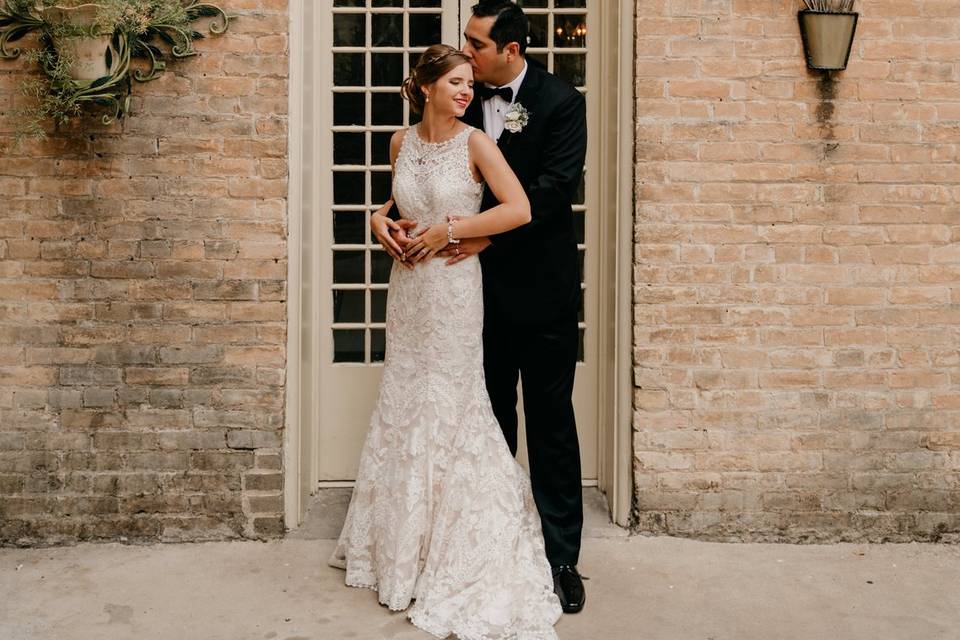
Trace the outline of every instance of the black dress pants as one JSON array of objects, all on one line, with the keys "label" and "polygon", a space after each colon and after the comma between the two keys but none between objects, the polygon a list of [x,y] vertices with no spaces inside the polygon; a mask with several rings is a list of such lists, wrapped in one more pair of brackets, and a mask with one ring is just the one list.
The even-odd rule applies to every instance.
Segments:
[{"label": "black dress pants", "polygon": [[576,316],[564,322],[543,326],[518,326],[506,319],[486,315],[484,323],[484,368],[486,384],[493,408],[511,452],[516,456],[518,444],[517,385],[519,376],[522,387],[529,467],[534,498],[541,518],[547,557],[552,566],[577,564],[580,549],[583,518],[581,466],[572,397],[578,349],[578,329]]}]

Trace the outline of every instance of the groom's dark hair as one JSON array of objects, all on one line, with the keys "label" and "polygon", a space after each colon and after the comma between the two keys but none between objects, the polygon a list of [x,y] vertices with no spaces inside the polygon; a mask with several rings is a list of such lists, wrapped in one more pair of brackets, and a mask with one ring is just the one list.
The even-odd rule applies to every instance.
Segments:
[{"label": "groom's dark hair", "polygon": [[520,54],[524,55],[528,44],[529,24],[527,17],[521,8],[515,2],[508,0],[482,0],[472,7],[472,15],[483,18],[495,16],[496,20],[491,28],[490,37],[497,45],[497,51],[501,53],[505,46],[512,42],[518,42]]}]

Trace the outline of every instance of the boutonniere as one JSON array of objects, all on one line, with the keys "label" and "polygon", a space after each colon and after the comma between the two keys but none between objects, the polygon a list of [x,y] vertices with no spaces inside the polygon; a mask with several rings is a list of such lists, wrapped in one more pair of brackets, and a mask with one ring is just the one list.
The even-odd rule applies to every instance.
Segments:
[{"label": "boutonniere", "polygon": [[505,114],[505,129],[513,134],[519,133],[528,123],[530,114],[526,108],[519,102],[514,102]]}]

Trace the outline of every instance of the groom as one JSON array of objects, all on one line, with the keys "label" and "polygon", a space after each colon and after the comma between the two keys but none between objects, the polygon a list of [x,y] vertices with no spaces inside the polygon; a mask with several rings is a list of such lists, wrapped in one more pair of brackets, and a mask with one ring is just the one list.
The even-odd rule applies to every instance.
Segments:
[{"label": "groom", "polygon": [[[553,569],[555,590],[566,613],[580,612],[585,602],[585,591],[577,568],[583,519],[580,456],[572,399],[578,350],[578,315],[581,287],[571,202],[581,179],[587,144],[585,100],[580,93],[525,56],[529,26],[523,10],[510,0],[483,0],[472,7],[472,16],[465,27],[463,52],[471,57],[475,80],[475,97],[462,119],[494,139],[525,189],[531,205],[532,222],[513,230],[487,238],[462,239],[457,246],[442,253],[453,263],[479,253],[482,268],[484,295],[484,372],[491,403],[511,452],[516,456],[518,440],[517,385],[521,380],[531,483],[542,524],[547,557]],[[481,212],[498,204],[488,187],[484,193]],[[402,247],[405,243],[404,234],[393,231],[392,239]],[[384,229],[374,231],[388,250]]]}]

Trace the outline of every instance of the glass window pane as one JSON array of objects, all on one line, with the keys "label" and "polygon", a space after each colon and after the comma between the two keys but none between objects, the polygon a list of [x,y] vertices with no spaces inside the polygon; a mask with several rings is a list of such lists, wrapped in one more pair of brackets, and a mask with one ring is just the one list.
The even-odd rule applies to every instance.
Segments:
[{"label": "glass window pane", "polygon": [[364,211],[338,211],[333,213],[334,237],[334,243],[339,245],[346,244],[364,244],[367,231],[367,226]]},{"label": "glass window pane", "polygon": [[363,323],[365,320],[365,290],[335,290],[332,292],[333,298],[333,319],[334,323]]},{"label": "glass window pane", "polygon": [[403,35],[402,14],[396,13],[388,14],[374,14],[372,17],[372,45],[375,47],[379,46],[388,47],[399,47],[403,45]]},{"label": "glass window pane", "polygon": [[533,47],[546,47],[548,43],[547,35],[548,23],[548,18],[546,14],[530,14],[528,18],[530,25],[530,42],[528,46]]},{"label": "glass window pane", "polygon": [[581,174],[580,181],[576,192],[574,197],[573,204],[585,204],[585,172]]},{"label": "glass window pane", "polygon": [[568,15],[560,14],[554,14],[554,47],[586,47],[586,16],[582,14],[572,14]]},{"label": "glass window pane", "polygon": [[370,329],[371,349],[371,362],[380,362],[384,361],[386,348],[385,343],[385,329]]},{"label": "glass window pane", "polygon": [[555,8],[586,8],[586,0],[555,0]]},{"label": "glass window pane", "polygon": [[584,288],[581,292],[579,303],[578,318],[578,322],[584,322],[585,316],[584,308],[586,293]]},{"label": "glass window pane", "polygon": [[403,7],[403,0],[372,0],[372,7]]},{"label": "glass window pane", "polygon": [[339,165],[361,165],[365,164],[365,133],[351,133],[335,132],[333,136],[333,146],[334,164]]},{"label": "glass window pane", "polygon": [[408,55],[408,59],[409,69],[411,70],[415,68],[419,62],[420,58],[425,52],[410,52]]},{"label": "glass window pane", "polygon": [[416,47],[433,45],[441,42],[441,18],[440,14],[410,14],[409,19],[410,39],[409,46]]},{"label": "glass window pane", "polygon": [[371,81],[371,86],[394,86],[399,87],[403,80],[403,62],[401,53],[372,53],[371,70],[372,74]]},{"label": "glass window pane", "polygon": [[583,54],[555,54],[554,73],[559,77],[574,86],[584,86],[586,78],[586,56]]},{"label": "glass window pane", "polygon": [[[412,108],[407,108],[407,115],[405,123],[406,126],[410,126],[419,122],[422,116],[414,112]],[[409,67],[411,70],[415,68],[422,53],[423,52],[412,52],[408,54]]]},{"label": "glass window pane", "polygon": [[337,86],[363,86],[365,82],[365,62],[363,53],[334,53],[333,59],[334,69],[334,84]]},{"label": "glass window pane", "polygon": [[338,126],[345,125],[363,125],[365,121],[365,94],[361,93],[334,93],[334,125]]},{"label": "glass window pane", "polygon": [[334,204],[363,204],[365,201],[365,176],[364,172],[339,171],[334,173]]},{"label": "glass window pane", "polygon": [[334,0],[333,7],[363,7],[365,3],[365,0]]},{"label": "glass window pane", "polygon": [[403,99],[399,93],[371,93],[371,123],[374,125],[401,125],[403,121]]},{"label": "glass window pane", "polygon": [[409,6],[412,8],[440,8],[443,0],[410,0]]},{"label": "glass window pane", "polygon": [[579,329],[578,354],[578,362],[585,362],[585,329]]},{"label": "glass window pane", "polygon": [[333,255],[334,266],[333,273],[333,282],[339,284],[355,284],[364,282],[364,250],[357,251],[353,250],[344,251],[342,250],[334,250]]},{"label": "glass window pane", "polygon": [[365,35],[365,18],[364,14],[350,13],[352,14],[335,14],[333,25],[333,42],[334,46],[363,46],[366,44]]},{"label": "glass window pane", "polygon": [[390,272],[393,266],[394,259],[389,256],[384,250],[371,250],[371,283],[376,284],[383,284],[389,281]]},{"label": "glass window pane", "polygon": [[388,291],[384,289],[376,289],[370,291],[371,299],[371,316],[370,321],[373,323],[385,323],[386,319],[386,311]]},{"label": "glass window pane", "polygon": [[[369,244],[375,247],[379,247],[381,246],[379,241],[370,229],[369,236]],[[371,214],[376,210],[377,209],[372,209]],[[369,225],[368,228],[369,230]]]},{"label": "glass window pane", "polygon": [[390,165],[389,153],[390,141],[394,132],[372,132],[371,157],[371,164],[376,165]]},{"label": "glass window pane", "polygon": [[585,249],[578,249],[578,264],[580,277],[580,281],[584,283],[585,263]]},{"label": "glass window pane", "polygon": [[547,0],[516,0],[516,3],[520,6],[524,8],[543,8],[547,7]]},{"label": "glass window pane", "polygon": [[334,362],[364,362],[364,337],[365,331],[361,329],[352,329],[348,330],[333,330],[334,344]]},{"label": "glass window pane", "polygon": [[384,203],[391,198],[392,190],[392,174],[388,171],[375,171],[371,173],[371,203],[378,205]]}]

